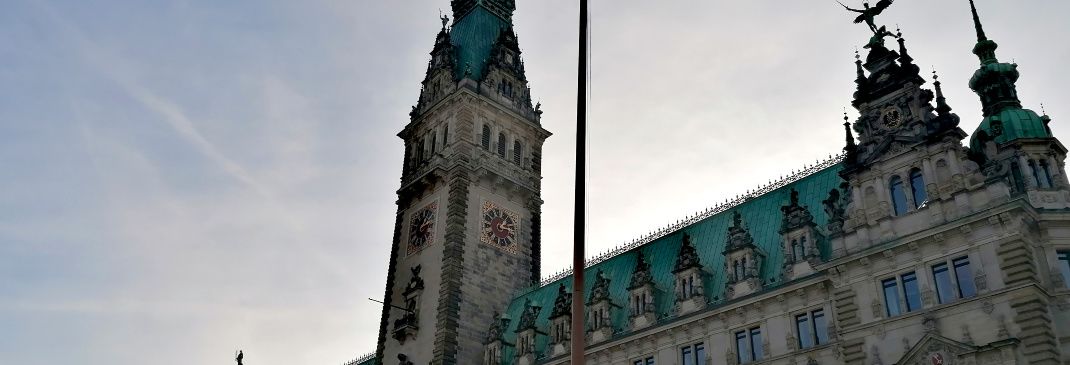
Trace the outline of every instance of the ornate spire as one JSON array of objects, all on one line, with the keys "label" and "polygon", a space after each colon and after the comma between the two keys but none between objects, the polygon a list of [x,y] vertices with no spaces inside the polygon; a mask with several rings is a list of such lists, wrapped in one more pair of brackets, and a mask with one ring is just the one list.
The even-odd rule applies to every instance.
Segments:
[{"label": "ornate spire", "polygon": [[905,43],[901,29],[897,25],[897,32],[896,36],[899,46],[899,53],[900,55],[899,60],[901,64],[905,67],[912,64],[913,58],[909,56]]},{"label": "ornate spire", "polygon": [[854,99],[853,106],[857,107],[861,105],[860,101],[867,91],[868,83],[859,52],[856,47],[855,53],[856,77],[856,91],[854,94]]},{"label": "ornate spire", "polygon": [[973,51],[979,58],[982,64],[989,64],[998,62],[996,58],[995,51],[998,47],[996,42],[989,40],[985,34],[975,5],[973,0],[969,0],[970,5],[975,28],[977,35],[978,41],[974,47]]},{"label": "ornate spire", "polygon": [[936,110],[939,116],[945,116],[950,114],[951,108],[946,102],[946,99],[942,91],[941,84],[938,80],[938,76],[934,68],[933,73],[933,77],[936,96],[937,105]]}]

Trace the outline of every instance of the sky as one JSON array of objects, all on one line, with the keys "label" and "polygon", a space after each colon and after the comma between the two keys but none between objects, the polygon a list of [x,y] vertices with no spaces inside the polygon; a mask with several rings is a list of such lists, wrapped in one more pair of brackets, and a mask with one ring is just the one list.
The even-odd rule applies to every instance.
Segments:
[{"label": "sky", "polygon": [[[230,1],[8,0],[0,14],[0,306],[0,364],[226,364],[241,347],[247,364],[338,364],[374,349],[381,306],[366,299],[382,297],[403,149],[397,136],[414,104],[447,0],[236,0]],[[842,114],[854,90],[853,51],[868,41],[868,31],[833,1],[722,0],[596,1],[592,2],[591,89],[588,160],[588,257],[839,152],[843,145]],[[576,0],[519,1],[514,19],[534,98],[542,102],[543,126],[553,133],[544,148],[543,273],[567,269],[571,247],[575,122]],[[1027,108],[1046,106],[1056,137],[1066,141],[1070,132],[1060,115],[1070,115],[1065,60],[1070,59],[1070,2],[1054,0],[977,0],[988,36],[1000,43],[999,58],[1020,64],[1019,95]],[[970,52],[975,40],[966,0],[899,0],[877,20],[903,29],[911,55],[923,70],[937,69],[949,102],[969,133],[981,119],[979,99],[965,86],[978,61]]]}]

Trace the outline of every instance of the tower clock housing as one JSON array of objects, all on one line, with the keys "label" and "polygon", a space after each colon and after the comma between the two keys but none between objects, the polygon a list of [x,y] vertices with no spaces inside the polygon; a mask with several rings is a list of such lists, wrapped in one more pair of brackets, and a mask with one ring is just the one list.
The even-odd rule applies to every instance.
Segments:
[{"label": "tower clock housing", "polygon": [[480,364],[485,331],[495,311],[506,306],[513,293],[538,283],[541,215],[541,155],[543,143],[550,133],[542,128],[540,107],[532,105],[517,38],[512,28],[513,1],[482,0],[478,1],[454,1],[454,20],[451,25],[446,17],[436,40],[417,104],[412,109],[409,122],[398,135],[405,142],[405,155],[394,234],[376,356],[382,361],[410,361],[415,364]]}]

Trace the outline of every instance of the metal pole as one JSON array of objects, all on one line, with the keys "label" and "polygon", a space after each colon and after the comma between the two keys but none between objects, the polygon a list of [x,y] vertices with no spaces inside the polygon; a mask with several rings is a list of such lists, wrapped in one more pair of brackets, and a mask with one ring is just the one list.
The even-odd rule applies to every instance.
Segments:
[{"label": "metal pole", "polygon": [[586,172],[585,167],[587,95],[587,82],[588,0],[580,0],[578,67],[576,155],[574,232],[573,269],[573,287],[571,319],[571,365],[583,365],[585,341],[584,330],[584,268],[585,224],[585,192]]}]

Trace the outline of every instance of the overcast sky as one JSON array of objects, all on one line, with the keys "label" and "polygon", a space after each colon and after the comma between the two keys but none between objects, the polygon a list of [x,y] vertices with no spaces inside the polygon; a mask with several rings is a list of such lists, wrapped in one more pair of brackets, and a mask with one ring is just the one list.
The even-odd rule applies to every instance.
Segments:
[{"label": "overcast sky", "polygon": [[[232,1],[12,0],[0,15],[0,364],[226,364],[241,347],[249,364],[336,364],[374,349],[381,307],[366,299],[382,297],[403,149],[397,134],[414,104],[446,0],[236,0]],[[593,62],[589,167],[589,256],[838,152],[843,145],[842,114],[854,90],[853,53],[870,35],[833,1],[719,0],[593,0],[592,5]],[[575,98],[575,0],[518,0],[515,22],[534,98],[542,101],[544,127],[554,133],[544,150],[544,274],[565,268],[570,254]],[[1000,43],[999,58],[1020,63],[1019,94],[1027,108],[1046,103],[1056,137],[1067,139],[1067,102],[1070,2],[1055,0],[977,0],[989,36]],[[965,84],[978,63],[970,51],[975,41],[966,0],[899,0],[878,21],[904,30],[911,53],[923,70],[938,69],[951,106],[971,133],[980,119],[979,102]]]}]

